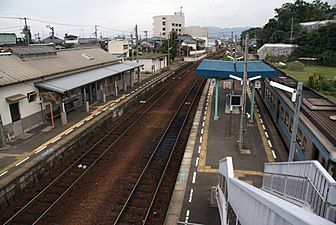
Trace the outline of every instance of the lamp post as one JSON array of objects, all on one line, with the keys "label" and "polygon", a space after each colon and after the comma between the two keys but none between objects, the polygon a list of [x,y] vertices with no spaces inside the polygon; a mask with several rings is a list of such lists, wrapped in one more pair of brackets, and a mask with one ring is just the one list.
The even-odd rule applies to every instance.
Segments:
[{"label": "lamp post", "polygon": [[244,67],[244,72],[242,82],[243,82],[242,99],[241,113],[240,120],[239,140],[239,149],[242,149],[243,147],[243,141],[244,123],[244,118],[245,110],[246,98],[247,80],[247,71],[248,53],[248,47],[247,45],[249,36],[246,33],[245,40],[245,44]]},{"label": "lamp post", "polygon": [[290,149],[288,157],[288,162],[292,162],[294,158],[295,149],[296,145],[296,137],[298,128],[299,120],[299,114],[301,105],[302,97],[302,89],[303,85],[302,82],[298,82],[296,90],[287,86],[278,83],[271,80],[270,85],[272,86],[279,89],[292,93],[292,96],[291,101],[295,104],[293,124],[291,136]]}]

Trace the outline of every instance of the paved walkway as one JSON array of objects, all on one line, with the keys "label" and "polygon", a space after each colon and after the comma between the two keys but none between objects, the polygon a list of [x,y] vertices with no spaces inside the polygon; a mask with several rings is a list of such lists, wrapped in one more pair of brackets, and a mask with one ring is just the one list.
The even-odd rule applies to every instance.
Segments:
[{"label": "paved walkway", "polygon": [[[23,135],[23,139],[20,138],[13,143],[11,147],[2,149],[0,151],[0,187],[3,186],[22,172],[28,169],[33,164],[45,157],[57,147],[63,144],[64,140],[76,136],[73,134],[85,130],[85,126],[93,123],[102,118],[102,114],[117,107],[144,90],[148,86],[157,81],[163,75],[159,74],[152,76],[145,74],[143,74],[141,83],[135,83],[133,88],[128,87],[127,92],[120,92],[118,97],[108,98],[106,103],[98,103],[90,107],[90,112],[84,112],[80,110],[75,111],[68,114],[68,124],[62,126],[59,118],[55,121],[56,126],[53,128],[49,125],[43,125],[36,128]],[[178,64],[172,65],[172,69],[178,66]]]},{"label": "paved walkway", "polygon": [[[219,89],[219,120],[213,120],[213,113],[214,87],[210,86],[204,103],[200,121],[197,130],[196,142],[193,148],[188,151],[193,151],[185,192],[179,219],[179,221],[200,224],[220,224],[219,215],[216,206],[215,200],[211,195],[211,189],[216,186],[218,179],[218,161],[228,156],[232,156],[235,170],[235,176],[242,180],[255,186],[260,187],[262,183],[263,168],[265,162],[280,160],[280,155],[287,155],[281,146],[276,146],[273,144],[273,138],[277,140],[276,144],[281,140],[274,129],[271,136],[268,128],[274,125],[265,123],[267,119],[262,118],[267,116],[267,112],[255,110],[255,123],[246,122],[246,131],[244,134],[244,149],[239,151],[237,140],[238,140],[240,115],[238,110],[234,110],[235,113],[229,114],[229,110],[225,110],[228,99],[227,95],[231,91]],[[223,87],[220,82],[219,87]],[[236,94],[240,91],[236,89]],[[248,100],[247,105],[251,104]],[[281,154],[277,153],[279,149]],[[174,207],[171,203],[170,207]]]}]

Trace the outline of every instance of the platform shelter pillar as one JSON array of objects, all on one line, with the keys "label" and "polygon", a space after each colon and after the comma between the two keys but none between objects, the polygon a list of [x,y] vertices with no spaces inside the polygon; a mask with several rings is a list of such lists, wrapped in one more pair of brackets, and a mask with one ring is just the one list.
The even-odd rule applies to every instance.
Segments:
[{"label": "platform shelter pillar", "polygon": [[126,76],[125,78],[126,74],[124,73],[122,73],[123,88],[123,91],[127,91],[127,89]]},{"label": "platform shelter pillar", "polygon": [[254,118],[253,120],[254,113],[253,115],[254,109],[254,105],[255,91],[256,81],[252,81],[252,92],[251,105],[249,122],[253,123]]},{"label": "platform shelter pillar", "polygon": [[215,79],[215,102],[214,106],[215,104],[214,108],[215,106],[214,115],[214,120],[218,120],[219,116],[218,118],[218,79]]},{"label": "platform shelter pillar", "polygon": [[61,104],[61,114],[60,112],[61,116],[61,121],[62,125],[66,125],[67,123],[67,114],[65,109],[65,105],[62,99]]}]

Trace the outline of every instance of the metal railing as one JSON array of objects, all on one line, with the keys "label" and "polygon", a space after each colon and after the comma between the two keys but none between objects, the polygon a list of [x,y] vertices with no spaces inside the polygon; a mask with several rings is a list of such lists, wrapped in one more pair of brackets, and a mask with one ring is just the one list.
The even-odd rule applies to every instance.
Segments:
[{"label": "metal railing", "polygon": [[287,225],[292,224],[294,225],[333,224],[333,223],[309,211],[287,201],[274,195],[241,181],[234,177],[232,158],[231,157],[227,157],[220,161],[219,169],[220,175],[219,183],[217,186],[217,203],[219,207],[221,222],[222,225],[228,224],[228,205],[230,205],[234,212],[238,221],[243,225],[257,224],[260,225],[273,225],[280,224]]},{"label": "metal railing", "polygon": [[298,203],[310,208],[314,213],[331,221],[336,223],[336,182],[320,164],[318,161],[301,161],[297,162],[265,163],[263,183],[262,187],[267,190],[281,195],[287,199],[292,199]]}]

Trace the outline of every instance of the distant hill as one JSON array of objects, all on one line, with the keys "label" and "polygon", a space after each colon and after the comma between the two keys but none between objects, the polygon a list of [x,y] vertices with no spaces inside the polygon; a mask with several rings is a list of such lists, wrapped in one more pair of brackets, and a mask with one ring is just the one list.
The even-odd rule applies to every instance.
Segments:
[{"label": "distant hill", "polygon": [[239,38],[242,32],[243,31],[248,29],[251,27],[239,27],[227,28],[223,28],[210,26],[208,27],[210,31],[209,36],[212,37],[230,37],[231,35],[232,30],[235,36],[236,34]]}]

